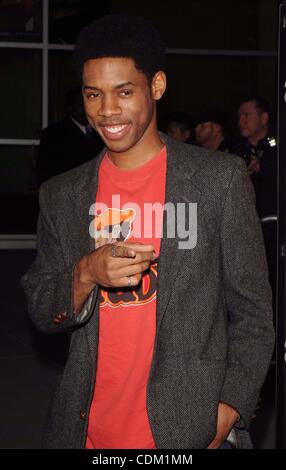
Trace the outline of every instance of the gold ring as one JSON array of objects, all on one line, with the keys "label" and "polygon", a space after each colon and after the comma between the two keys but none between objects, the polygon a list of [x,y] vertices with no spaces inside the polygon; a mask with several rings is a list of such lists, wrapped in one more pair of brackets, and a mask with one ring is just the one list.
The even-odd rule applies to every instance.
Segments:
[{"label": "gold ring", "polygon": [[111,247],[111,256],[113,257],[117,257],[116,252],[116,245],[112,244]]}]

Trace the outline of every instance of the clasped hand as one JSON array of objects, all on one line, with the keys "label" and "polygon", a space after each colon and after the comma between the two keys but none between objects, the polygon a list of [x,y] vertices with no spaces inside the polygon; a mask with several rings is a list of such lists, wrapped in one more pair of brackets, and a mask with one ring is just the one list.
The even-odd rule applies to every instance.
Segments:
[{"label": "clasped hand", "polygon": [[103,287],[112,288],[117,288],[129,286],[136,286],[140,281],[144,272],[149,269],[150,265],[155,259],[155,254],[153,245],[147,245],[139,243],[135,243],[115,242],[117,243],[104,245],[95,250],[86,257],[86,281]]}]

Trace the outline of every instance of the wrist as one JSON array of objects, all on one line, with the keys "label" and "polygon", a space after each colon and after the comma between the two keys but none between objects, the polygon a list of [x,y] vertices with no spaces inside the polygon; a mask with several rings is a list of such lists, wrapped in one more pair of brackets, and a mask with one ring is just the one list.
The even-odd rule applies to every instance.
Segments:
[{"label": "wrist", "polygon": [[222,401],[220,401],[219,406],[220,407],[227,411],[232,418],[233,422],[235,423],[239,421],[241,417],[240,414],[234,407],[227,403]]},{"label": "wrist", "polygon": [[88,288],[94,288],[96,285],[96,283],[92,278],[89,268],[88,256],[84,256],[75,266],[74,272],[74,276],[79,284]]}]

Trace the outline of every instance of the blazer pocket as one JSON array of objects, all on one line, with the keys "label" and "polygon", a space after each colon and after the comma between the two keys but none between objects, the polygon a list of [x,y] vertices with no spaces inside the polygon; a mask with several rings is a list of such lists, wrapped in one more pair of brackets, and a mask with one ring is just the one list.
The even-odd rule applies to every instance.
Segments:
[{"label": "blazer pocket", "polygon": [[153,395],[157,410],[157,416],[167,429],[172,429],[175,425],[181,437],[181,445],[185,448],[196,448],[203,449],[209,444],[215,435],[217,422],[217,411],[226,370],[226,360],[216,360],[212,361],[195,359],[188,361],[188,367],[185,363],[184,373],[180,380],[170,380],[170,376],[162,383],[157,385],[156,391],[157,393]]}]

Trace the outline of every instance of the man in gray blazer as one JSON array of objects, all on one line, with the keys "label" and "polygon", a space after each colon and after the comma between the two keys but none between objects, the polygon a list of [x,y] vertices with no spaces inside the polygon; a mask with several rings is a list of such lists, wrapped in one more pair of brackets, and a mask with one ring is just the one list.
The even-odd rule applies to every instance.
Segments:
[{"label": "man in gray blazer", "polygon": [[[261,231],[254,205],[252,188],[242,160],[232,156],[179,143],[158,132],[156,121],[156,103],[162,96],[166,87],[164,47],[154,27],[140,17],[110,16],[92,23],[81,33],[75,51],[76,64],[82,76],[84,102],[88,120],[105,142],[106,148],[93,160],[43,184],[40,193],[40,211],[37,240],[37,257],[22,282],[28,298],[30,317],[42,332],[71,334],[69,356],[51,404],[44,436],[44,448],[220,448],[230,434],[235,435],[237,447],[251,447],[247,431],[271,359],[274,337],[272,324],[271,297]],[[136,233],[135,218],[146,207],[145,203],[164,203],[156,221],[158,230],[145,238]],[[110,205],[114,195],[122,197],[128,205]]]}]

